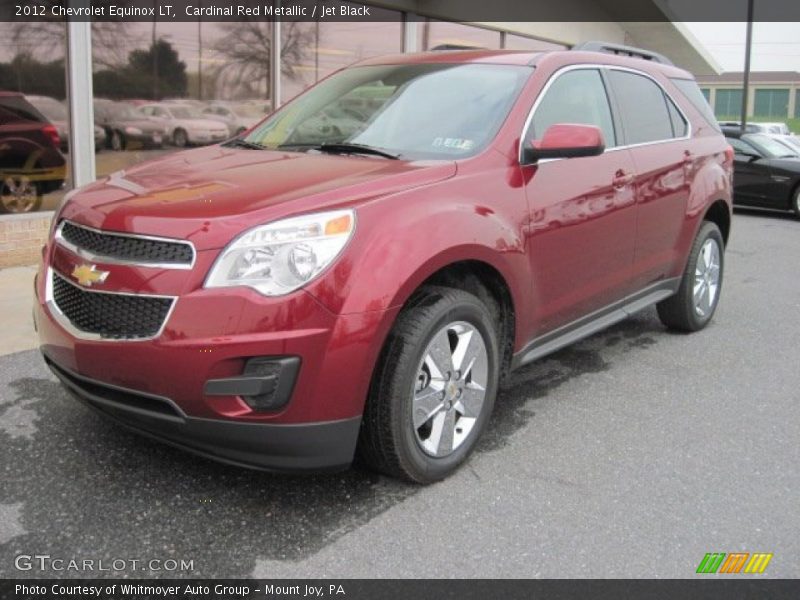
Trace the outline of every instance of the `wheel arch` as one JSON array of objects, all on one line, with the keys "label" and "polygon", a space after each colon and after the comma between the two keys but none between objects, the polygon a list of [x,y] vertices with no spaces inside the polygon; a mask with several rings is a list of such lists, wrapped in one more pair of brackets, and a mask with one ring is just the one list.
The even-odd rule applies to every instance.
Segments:
[{"label": "wheel arch", "polygon": [[703,221],[709,221],[715,223],[719,228],[722,234],[723,240],[727,247],[731,224],[731,214],[729,206],[725,201],[720,199],[711,204],[706,211],[703,217]]},{"label": "wheel arch", "polygon": [[397,303],[405,309],[412,305],[423,288],[434,286],[454,288],[473,294],[484,302],[492,313],[498,316],[498,337],[501,341],[501,379],[509,373],[517,335],[517,311],[518,303],[512,286],[498,267],[485,260],[478,258],[464,258],[429,268],[426,273],[418,273],[413,287],[400,292],[402,301]]}]

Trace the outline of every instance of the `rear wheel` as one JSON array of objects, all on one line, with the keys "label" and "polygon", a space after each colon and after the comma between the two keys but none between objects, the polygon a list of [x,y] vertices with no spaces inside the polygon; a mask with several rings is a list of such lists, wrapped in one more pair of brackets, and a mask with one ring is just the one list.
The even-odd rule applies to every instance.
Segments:
[{"label": "rear wheel", "polygon": [[792,204],[792,208],[795,215],[800,219],[800,185],[798,185],[794,192]]},{"label": "rear wheel", "polygon": [[696,331],[705,327],[711,319],[717,307],[722,286],[724,263],[724,243],[719,229],[716,224],[706,221],[701,227],[693,243],[685,271],[677,294],[657,304],[658,315],[663,324],[672,329],[688,332]]},{"label": "rear wheel", "polygon": [[42,203],[42,198],[36,183],[31,181],[27,176],[17,177],[7,176],[0,183],[0,212],[5,213],[24,213],[33,212],[39,209]]},{"label": "rear wheel", "polygon": [[468,457],[486,426],[493,407],[498,385],[499,347],[495,324],[490,312],[480,299],[464,291],[430,286],[422,290],[400,315],[388,339],[375,373],[362,423],[359,454],[370,466],[387,474],[419,483],[429,483],[442,479],[457,469]]}]

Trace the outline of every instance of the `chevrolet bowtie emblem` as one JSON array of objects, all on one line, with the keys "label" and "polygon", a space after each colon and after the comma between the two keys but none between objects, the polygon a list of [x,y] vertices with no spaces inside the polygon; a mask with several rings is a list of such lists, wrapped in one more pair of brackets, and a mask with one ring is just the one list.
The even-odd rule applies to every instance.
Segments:
[{"label": "chevrolet bowtie emblem", "polygon": [[80,264],[73,269],[71,275],[81,286],[90,287],[96,283],[103,283],[109,274],[109,272],[97,270],[95,265]]}]

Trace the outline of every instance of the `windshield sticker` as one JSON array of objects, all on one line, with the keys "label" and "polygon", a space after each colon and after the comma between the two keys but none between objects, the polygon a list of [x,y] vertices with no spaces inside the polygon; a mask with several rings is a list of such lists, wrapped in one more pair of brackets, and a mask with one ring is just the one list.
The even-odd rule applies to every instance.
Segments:
[{"label": "windshield sticker", "polygon": [[445,148],[458,151],[467,151],[473,148],[475,144],[473,140],[458,138],[435,137],[431,146],[438,148]]}]

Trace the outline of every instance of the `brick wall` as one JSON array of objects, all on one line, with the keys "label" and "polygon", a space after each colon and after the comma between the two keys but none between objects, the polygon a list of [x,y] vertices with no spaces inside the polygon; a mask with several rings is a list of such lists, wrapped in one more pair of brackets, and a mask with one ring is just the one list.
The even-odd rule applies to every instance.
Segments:
[{"label": "brick wall", "polygon": [[53,212],[43,212],[20,215],[6,215],[0,216],[0,268],[35,264],[40,260],[42,247],[46,240]]}]

